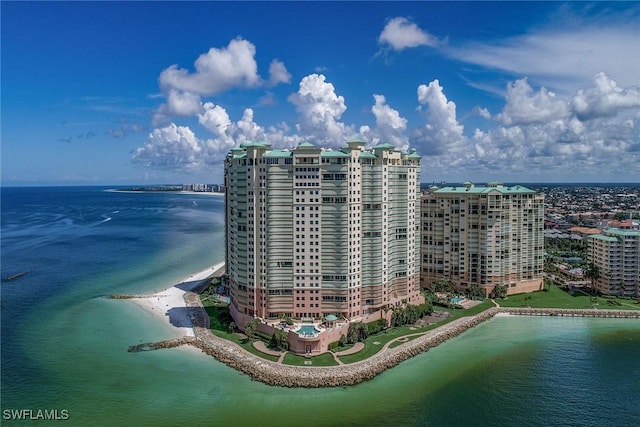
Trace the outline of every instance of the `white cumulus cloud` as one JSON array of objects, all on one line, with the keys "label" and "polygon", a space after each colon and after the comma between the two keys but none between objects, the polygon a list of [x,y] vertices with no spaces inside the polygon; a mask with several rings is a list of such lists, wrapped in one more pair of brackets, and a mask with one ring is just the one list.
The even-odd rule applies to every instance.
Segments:
[{"label": "white cumulus cloud", "polygon": [[421,29],[414,23],[404,17],[396,17],[388,21],[378,39],[380,44],[389,46],[393,49],[399,51],[407,48],[411,48],[421,46],[428,46],[435,47],[438,43],[438,39]]},{"label": "white cumulus cloud", "polygon": [[199,169],[203,162],[202,153],[202,146],[191,129],[171,123],[169,126],[155,129],[149,134],[147,144],[134,150],[132,157],[132,163],[157,169],[191,171]]},{"label": "white cumulus cloud", "polygon": [[375,104],[372,106],[371,111],[375,117],[376,121],[376,127],[373,131],[368,127],[362,127],[360,132],[368,139],[370,144],[374,145],[378,143],[390,143],[402,150],[408,149],[408,139],[405,134],[407,127],[408,120],[400,116],[399,112],[391,107],[386,103],[386,99],[384,95],[374,94]]},{"label": "white cumulus cloud", "polygon": [[453,101],[449,101],[445,95],[437,79],[426,85],[420,85],[417,92],[419,103],[426,106],[426,125],[415,130],[411,145],[417,145],[423,154],[445,154],[453,156],[461,153],[465,148],[466,142],[463,125],[457,121],[456,105]]},{"label": "white cumulus cloud", "polygon": [[301,136],[319,145],[332,146],[341,146],[347,138],[354,134],[352,127],[346,125],[340,121],[342,115],[347,109],[344,98],[336,94],[334,85],[326,81],[325,75],[320,74],[310,74],[302,79],[299,85],[299,90],[288,97],[289,101],[294,104],[299,115],[299,120],[296,126]]},{"label": "white cumulus cloud", "polygon": [[291,79],[291,74],[287,70],[284,64],[279,61],[274,59],[270,64],[269,73],[270,77],[269,80],[269,86],[274,86],[280,83],[290,83]]},{"label": "white cumulus cloud", "polygon": [[506,104],[502,112],[496,116],[497,120],[507,125],[516,124],[543,123],[553,119],[561,119],[569,116],[569,109],[566,100],[558,98],[554,93],[543,87],[535,94],[525,78],[509,84],[507,86]]},{"label": "white cumulus cloud", "polygon": [[166,98],[166,104],[162,104],[155,113],[155,124],[166,123],[172,115],[190,116],[201,112],[201,97],[217,95],[233,88],[251,88],[261,86],[274,86],[281,83],[288,83],[291,77],[284,64],[276,59],[271,62],[269,70],[270,78],[265,82],[258,73],[258,66],[255,58],[256,50],[254,44],[241,38],[237,38],[230,41],[225,48],[210,48],[208,52],[202,54],[196,59],[193,72],[174,64],[162,71],[159,78],[159,85]]},{"label": "white cumulus cloud", "polygon": [[485,131],[476,129],[473,138],[476,153],[475,166],[487,175],[500,171],[506,175],[519,175],[526,174],[533,180],[549,181],[553,176],[569,179],[578,171],[581,176],[598,181],[605,179],[609,181],[623,180],[640,175],[640,106],[637,87],[621,87],[606,75],[599,72],[593,79],[591,86],[578,89],[575,96],[563,98],[553,95],[544,88],[534,91],[524,79],[508,85],[505,107],[498,117],[502,125]]},{"label": "white cumulus cloud", "polygon": [[633,86],[625,88],[621,87],[606,74],[602,72],[596,75],[593,79],[593,87],[588,89],[579,89],[571,101],[571,105],[576,115],[583,120],[596,117],[611,116],[616,114],[622,110],[640,107],[640,91],[638,87]]},{"label": "white cumulus cloud", "polygon": [[259,85],[260,79],[257,70],[257,64],[255,58],[256,47],[250,42],[239,38],[230,41],[226,48],[210,48],[208,52],[199,56],[195,62],[195,72],[191,73],[186,69],[173,65],[164,70],[159,77],[159,82],[162,89],[174,89],[201,95],[213,95],[224,91],[232,87],[249,87]]}]

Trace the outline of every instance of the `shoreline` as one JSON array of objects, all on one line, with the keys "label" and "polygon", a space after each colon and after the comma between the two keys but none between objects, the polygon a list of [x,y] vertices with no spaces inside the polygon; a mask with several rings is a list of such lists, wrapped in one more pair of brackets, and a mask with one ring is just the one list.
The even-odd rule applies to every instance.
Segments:
[{"label": "shoreline", "polygon": [[216,275],[225,266],[224,262],[220,262],[183,278],[180,282],[173,284],[158,292],[152,294],[134,295],[112,295],[111,298],[120,299],[127,299],[144,310],[152,314],[169,326],[171,327],[177,337],[195,336],[193,323],[191,319],[191,312],[185,300],[185,295],[190,292],[194,292],[199,287],[207,280]]},{"label": "shoreline", "polygon": [[132,190],[111,188],[103,191],[109,192],[124,193],[130,193],[153,194],[158,193],[165,194],[192,195],[219,196],[225,196],[225,193],[215,192],[208,192],[186,191],[178,190],[174,191],[168,190]]},{"label": "shoreline", "polygon": [[177,338],[156,343],[148,343],[140,346],[152,349],[179,347],[185,345],[197,349],[230,367],[246,374],[252,379],[273,386],[305,388],[319,388],[355,385],[367,381],[407,360],[433,348],[496,316],[551,316],[629,318],[640,319],[640,311],[629,310],[599,309],[517,308],[493,307],[473,316],[462,317],[431,330],[418,337],[395,347],[389,347],[364,360],[350,364],[320,367],[293,366],[267,360],[248,352],[233,342],[217,337],[209,328],[209,319],[197,292],[199,285],[224,269],[224,261],[189,276],[182,281],[154,294],[127,296],[137,305],[163,319],[175,330]]}]

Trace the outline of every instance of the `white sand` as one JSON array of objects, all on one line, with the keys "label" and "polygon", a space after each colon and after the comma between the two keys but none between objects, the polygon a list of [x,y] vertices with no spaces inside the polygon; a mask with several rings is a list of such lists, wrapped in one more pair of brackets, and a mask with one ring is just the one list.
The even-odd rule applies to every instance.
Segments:
[{"label": "white sand", "polygon": [[178,336],[194,336],[193,327],[191,320],[188,316],[184,296],[187,292],[199,286],[201,282],[209,277],[225,264],[223,262],[186,277],[182,281],[171,286],[158,293],[152,294],[145,298],[132,298],[130,300],[147,311],[155,315],[160,318],[174,330]]}]

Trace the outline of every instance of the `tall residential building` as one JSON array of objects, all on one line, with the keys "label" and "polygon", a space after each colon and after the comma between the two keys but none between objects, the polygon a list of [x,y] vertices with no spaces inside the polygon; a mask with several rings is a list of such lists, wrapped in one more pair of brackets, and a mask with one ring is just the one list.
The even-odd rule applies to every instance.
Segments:
[{"label": "tall residential building", "polygon": [[473,284],[477,285],[489,296],[497,284],[506,285],[508,294],[541,290],[543,281],[544,222],[544,196],[522,186],[508,187],[498,183],[490,183],[483,187],[477,187],[471,183],[466,183],[461,187],[433,188],[422,197],[422,269],[421,278],[422,286],[428,287],[436,280],[443,277],[450,278],[460,290],[464,290]]},{"label": "tall residential building", "polygon": [[341,150],[322,149],[305,142],[290,150],[276,150],[266,143],[244,143],[230,151],[225,161],[226,211],[226,263],[231,300],[230,311],[239,326],[255,316],[265,319],[282,317],[303,318],[343,317],[350,319],[368,316],[388,307],[406,303],[418,304],[423,301],[419,285],[420,156],[413,150],[408,153],[398,151],[389,143],[365,150],[363,141],[353,141]]},{"label": "tall residential building", "polygon": [[598,269],[599,277],[594,284],[597,290],[603,294],[622,295],[640,297],[640,231],[612,228],[603,230],[602,234],[590,236],[589,241],[589,248],[590,260]]}]

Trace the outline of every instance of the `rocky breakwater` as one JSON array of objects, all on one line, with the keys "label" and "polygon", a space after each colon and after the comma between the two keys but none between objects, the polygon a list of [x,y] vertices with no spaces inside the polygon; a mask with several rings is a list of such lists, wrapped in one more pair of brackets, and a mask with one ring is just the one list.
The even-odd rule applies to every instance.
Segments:
[{"label": "rocky breakwater", "polygon": [[190,336],[150,343],[144,343],[133,345],[128,348],[128,352],[135,352],[150,351],[160,349],[172,348],[182,346],[182,345],[193,344],[196,339]]},{"label": "rocky breakwater", "polygon": [[108,296],[108,298],[113,299],[130,299],[145,298],[158,297],[160,296],[154,295],[134,294],[113,294]]},{"label": "rocky breakwater", "polygon": [[565,309],[543,308],[510,308],[502,307],[499,312],[515,315],[546,316],[589,317],[616,318],[631,318],[640,319],[640,310],[624,310],[602,309]]},{"label": "rocky breakwater", "polygon": [[468,329],[492,317],[499,311],[496,307],[472,317],[458,319],[409,342],[393,348],[388,348],[363,361],[347,365],[327,367],[304,367],[283,365],[265,360],[249,353],[236,344],[216,337],[210,330],[196,326],[194,330],[197,340],[190,344],[231,367],[247,374],[254,380],[271,385],[287,387],[303,387],[310,388],[354,385],[366,381],[406,360],[430,349],[449,339],[459,335]]}]

